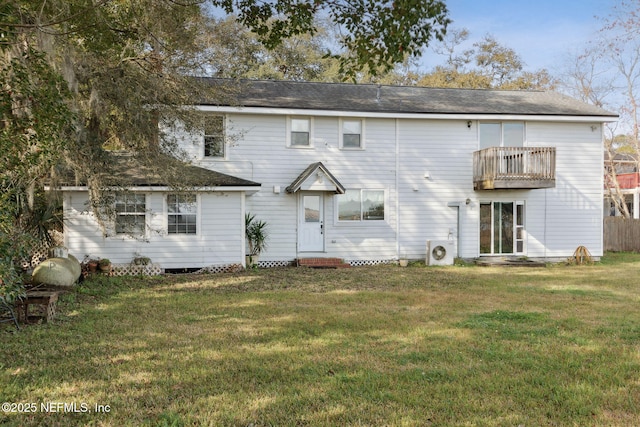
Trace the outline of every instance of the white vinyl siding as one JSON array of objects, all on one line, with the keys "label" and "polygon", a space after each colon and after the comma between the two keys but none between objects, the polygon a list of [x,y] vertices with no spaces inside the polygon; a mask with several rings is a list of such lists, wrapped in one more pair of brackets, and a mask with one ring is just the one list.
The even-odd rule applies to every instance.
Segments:
[{"label": "white vinyl siding", "polygon": [[65,228],[64,233],[65,244],[69,249],[70,253],[79,259],[83,259],[85,255],[108,258],[115,264],[128,264],[138,254],[148,257],[163,268],[198,268],[217,265],[242,264],[244,257],[244,192],[201,193],[199,197],[200,229],[197,235],[167,234],[166,201],[166,194],[159,192],[146,193],[147,227],[149,231],[144,239],[123,235],[103,236],[100,228],[93,215],[86,211],[88,196],[87,192],[65,192],[64,207]]},{"label": "white vinyl siding", "polygon": [[[527,145],[557,147],[557,183],[555,189],[494,191],[489,194],[473,191],[473,172],[472,153],[478,149],[478,121],[467,127],[467,120],[366,119],[367,150],[340,150],[339,140],[342,127],[337,117],[313,117],[314,150],[286,150],[282,143],[286,138],[288,116],[236,114],[229,118],[243,138],[229,150],[229,163],[216,170],[260,182],[263,190],[246,199],[247,211],[258,212],[270,225],[270,245],[261,260],[293,260],[296,256],[297,199],[283,190],[310,164],[320,160],[346,188],[384,189],[386,193],[385,221],[338,221],[336,197],[325,196],[325,213],[335,212],[334,224],[328,217],[325,225],[326,255],[349,259],[383,259],[401,255],[411,259],[421,259],[426,255],[426,241],[452,239],[459,243],[456,253],[469,259],[479,255],[479,200],[524,201],[527,207],[527,240],[524,254],[531,257],[570,256],[584,235],[594,254],[601,250],[598,219],[573,206],[585,202],[601,210],[601,178],[598,174],[601,144],[599,132],[592,132],[590,123],[527,122]],[[571,159],[579,160],[590,167],[576,168]],[[582,189],[587,189],[586,198],[582,198]]]},{"label": "white vinyl siding", "polygon": [[[532,146],[556,146],[556,187],[545,190],[531,191],[528,196],[531,201],[527,205],[528,257],[560,257],[571,256],[577,247],[583,245],[587,247],[594,256],[602,256],[603,161],[602,135],[599,126],[592,130],[593,125],[588,123],[566,123],[562,124],[541,122],[527,125],[527,145]],[[531,205],[535,203],[536,210],[532,211]]]},{"label": "white vinyl siding", "polygon": [[[526,238],[523,242],[523,255],[530,257],[569,257],[579,245],[585,245],[595,257],[602,255],[602,136],[600,123],[570,122],[564,117],[533,121],[470,120],[466,118],[386,118],[354,113],[352,117],[341,117],[333,111],[323,115],[305,116],[308,112],[291,110],[278,115],[270,109],[263,114],[252,112],[229,112],[227,122],[239,137],[227,149],[226,162],[200,162],[200,166],[261,183],[261,191],[244,199],[246,211],[256,213],[269,224],[269,246],[261,256],[261,261],[291,261],[297,257],[297,225],[299,221],[298,194],[288,194],[285,190],[310,164],[321,161],[346,189],[380,189],[385,193],[384,220],[368,221],[342,221],[338,219],[338,198],[330,192],[324,193],[325,231],[325,248],[323,256],[334,256],[349,260],[385,260],[401,256],[413,259],[424,259],[428,240],[455,240],[456,254],[465,258],[479,257],[479,227],[481,202],[505,202],[522,201],[526,209]],[[506,146],[556,147],[556,187],[547,189],[482,191],[473,191],[473,152],[477,150],[483,123],[496,124],[492,145]],[[205,226],[208,221],[232,220],[233,212],[206,211],[208,202],[226,202],[226,195],[208,196],[206,202],[203,197],[200,234],[205,238],[211,231],[226,232],[217,226],[208,231]],[[310,149],[291,149],[291,118],[308,118]],[[344,149],[344,120],[363,119],[361,142],[367,149]],[[183,137],[185,150],[192,150],[193,139]],[[156,211],[149,199],[146,208]],[[149,220],[152,224],[157,218],[152,215]]]},{"label": "white vinyl siding", "polygon": [[[476,196],[473,190],[473,173],[472,154],[477,148],[477,130],[475,126],[468,128],[466,121],[432,120],[399,120],[398,125],[400,174],[398,183],[399,199],[399,251],[401,256],[411,259],[426,259],[426,245],[429,240],[459,240],[461,247],[455,249],[460,256],[473,257],[477,256],[477,203],[473,202]],[[460,207],[449,207],[456,203]],[[466,204],[466,199],[470,199],[470,204]]]},{"label": "white vinyl siding", "polygon": [[339,139],[342,128],[338,117],[311,117],[313,149],[290,149],[283,143],[287,138],[289,116],[230,114],[228,118],[242,138],[228,150],[228,161],[216,165],[215,170],[261,183],[262,190],[246,199],[246,211],[256,213],[269,224],[269,243],[266,251],[261,254],[261,261],[292,261],[297,255],[298,194],[286,194],[285,188],[311,164],[320,160],[345,188],[377,189],[385,191],[385,219],[344,223],[337,220],[337,209],[333,195],[326,192],[324,197],[325,221],[325,255],[357,260],[362,259],[394,259],[396,252],[395,227],[396,216],[395,167],[395,121],[391,119],[366,119],[366,156],[362,150],[339,150]]}]

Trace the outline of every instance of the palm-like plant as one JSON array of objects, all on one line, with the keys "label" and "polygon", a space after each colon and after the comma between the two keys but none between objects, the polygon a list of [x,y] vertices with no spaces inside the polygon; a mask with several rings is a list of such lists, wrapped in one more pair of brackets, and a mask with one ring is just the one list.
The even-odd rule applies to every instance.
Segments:
[{"label": "palm-like plant", "polygon": [[248,256],[254,257],[260,254],[267,246],[267,242],[268,234],[266,230],[268,224],[264,221],[255,219],[255,214],[247,213],[245,215],[245,233],[248,246]]}]

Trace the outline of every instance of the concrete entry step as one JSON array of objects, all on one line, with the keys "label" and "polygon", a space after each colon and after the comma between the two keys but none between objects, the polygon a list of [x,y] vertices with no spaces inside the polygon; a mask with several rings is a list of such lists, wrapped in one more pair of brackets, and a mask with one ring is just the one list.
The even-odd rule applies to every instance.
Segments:
[{"label": "concrete entry step", "polygon": [[348,268],[352,266],[339,258],[297,258],[297,265],[302,267],[317,268]]},{"label": "concrete entry step", "polygon": [[475,260],[475,264],[481,266],[505,266],[528,267],[545,267],[546,263],[542,261],[532,260],[524,258],[510,257],[480,257]]}]

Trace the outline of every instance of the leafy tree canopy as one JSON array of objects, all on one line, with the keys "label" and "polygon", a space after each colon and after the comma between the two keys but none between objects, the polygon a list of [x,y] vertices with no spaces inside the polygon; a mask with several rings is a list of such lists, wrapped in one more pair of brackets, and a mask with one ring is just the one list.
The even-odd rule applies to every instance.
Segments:
[{"label": "leafy tree canopy", "polygon": [[351,1],[337,0],[318,0],[297,2],[288,0],[269,2],[258,0],[246,0],[239,3],[233,0],[212,0],[213,4],[224,9],[228,14],[236,13],[240,21],[255,32],[267,48],[273,48],[281,43],[283,39],[300,34],[315,34],[314,17],[324,15],[344,30],[338,43],[343,49],[342,55],[336,55],[340,60],[340,70],[351,75],[366,68],[376,71],[380,66],[385,71],[391,70],[394,64],[402,62],[406,55],[419,56],[424,46],[428,45],[434,38],[441,40],[450,21],[447,17],[447,9],[444,0],[396,0],[392,1],[376,0]]},{"label": "leafy tree canopy", "polygon": [[[52,177],[54,185],[57,166],[64,164],[76,173],[78,179],[88,183],[95,214],[103,202],[101,176],[109,174],[109,163],[105,156],[105,148],[120,148],[150,156],[169,147],[160,147],[158,135],[159,118],[182,118],[188,127],[197,119],[182,107],[205,97],[212,98],[219,94],[210,93],[193,76],[206,75],[216,68],[215,57],[210,57],[203,31],[210,23],[209,10],[216,8],[236,17],[241,24],[257,34],[259,41],[277,56],[285,58],[298,53],[284,42],[293,36],[304,37],[318,33],[314,19],[321,15],[340,27],[341,35],[333,52],[316,59],[320,65],[324,59],[342,75],[353,75],[365,69],[371,73],[388,70],[407,56],[418,56],[423,46],[434,39],[441,39],[449,22],[444,0],[293,1],[289,0],[8,0],[0,3],[0,128],[0,167],[4,171],[0,181],[2,196],[0,200],[0,269],[5,287],[24,248],[14,234],[27,234],[32,227],[24,224],[27,218],[34,218],[36,190]],[[246,56],[256,55],[259,49],[248,39]],[[312,77],[299,70],[286,70],[302,79]]]},{"label": "leafy tree canopy", "polygon": [[234,15],[223,18],[210,18],[206,23],[205,31],[201,35],[209,63],[207,73],[214,77],[285,80],[337,82],[342,80],[337,59],[326,54],[334,39],[329,24],[323,20],[318,20],[314,28],[314,34],[302,34],[289,37],[276,47],[268,49],[259,41],[257,35],[241,24]]},{"label": "leafy tree canopy", "polygon": [[532,72],[525,71],[523,62],[519,55],[512,49],[503,45],[490,35],[473,44],[473,48],[458,53],[459,48],[470,36],[468,29],[450,31],[442,43],[436,48],[436,52],[447,57],[446,64],[438,66],[418,80],[418,84],[425,86],[470,88],[483,89],[530,90],[553,89],[556,83],[547,70],[543,69]]}]

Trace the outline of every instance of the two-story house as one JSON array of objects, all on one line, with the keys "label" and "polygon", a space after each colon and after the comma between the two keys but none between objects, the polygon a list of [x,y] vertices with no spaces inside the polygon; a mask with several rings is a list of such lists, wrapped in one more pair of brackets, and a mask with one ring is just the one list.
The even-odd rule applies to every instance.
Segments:
[{"label": "two-story house", "polygon": [[[203,119],[200,132],[185,132],[176,122],[165,126],[193,162],[191,167],[221,174],[191,194],[173,194],[166,183],[141,183],[131,188],[136,197],[118,199],[116,207],[123,225],[133,221],[143,239],[127,237],[124,227],[104,239],[90,215],[80,215],[88,196],[85,187],[65,187],[65,244],[75,256],[93,255],[109,257],[115,263],[128,263],[136,252],[150,257],[165,268],[195,268],[226,264],[244,264],[244,213],[249,212],[268,223],[268,247],[259,260],[263,266],[285,265],[299,258],[336,257],[356,265],[393,261],[402,258],[452,262],[453,257],[518,256],[549,259],[570,257],[578,246],[586,246],[594,256],[602,256],[603,186],[603,123],[617,119],[617,115],[553,92],[474,90],[272,81],[243,81],[235,92],[235,100],[221,104],[211,100],[195,107]],[[445,246],[449,254],[430,252],[429,244]],[[211,85],[239,84],[211,78]],[[217,181],[225,176],[226,187]]]}]

